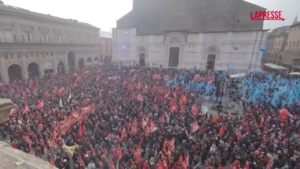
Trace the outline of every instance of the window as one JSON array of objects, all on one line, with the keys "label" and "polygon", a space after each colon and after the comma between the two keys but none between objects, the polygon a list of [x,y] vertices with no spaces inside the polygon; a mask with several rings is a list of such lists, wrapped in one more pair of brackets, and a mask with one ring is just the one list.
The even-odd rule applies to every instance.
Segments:
[{"label": "window", "polygon": [[44,42],[47,43],[47,39],[45,34],[44,37]]},{"label": "window", "polygon": [[51,43],[51,37],[48,37],[48,43]]},{"label": "window", "polygon": [[14,42],[17,42],[17,38],[16,34],[13,34]]},{"label": "window", "polygon": [[293,43],[293,46],[295,46],[296,42],[295,40]]},{"label": "window", "polygon": [[31,42],[30,39],[30,34],[27,34],[29,44]]},{"label": "window", "polygon": [[32,42],[35,43],[35,37],[36,36],[32,35]]},{"label": "window", "polygon": [[22,35],[22,42],[25,42],[25,37],[26,36]]},{"label": "window", "polygon": [[43,37],[39,36],[39,42],[42,43],[42,38]]}]

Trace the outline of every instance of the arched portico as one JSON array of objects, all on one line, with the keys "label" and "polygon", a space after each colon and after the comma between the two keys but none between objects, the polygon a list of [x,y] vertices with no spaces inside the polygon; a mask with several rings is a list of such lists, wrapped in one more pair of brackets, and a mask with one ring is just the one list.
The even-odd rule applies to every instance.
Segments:
[{"label": "arched portico", "polygon": [[69,68],[70,71],[74,71],[75,69],[75,53],[72,51],[70,51],[67,56],[68,60],[68,64]]},{"label": "arched portico", "polygon": [[27,69],[28,71],[28,75],[30,79],[31,78],[39,77],[39,65],[37,63],[33,62],[32,62],[28,65]]},{"label": "arched portico", "polygon": [[8,72],[9,80],[11,81],[19,79],[22,79],[22,67],[20,65],[16,64],[13,64],[8,67]]}]

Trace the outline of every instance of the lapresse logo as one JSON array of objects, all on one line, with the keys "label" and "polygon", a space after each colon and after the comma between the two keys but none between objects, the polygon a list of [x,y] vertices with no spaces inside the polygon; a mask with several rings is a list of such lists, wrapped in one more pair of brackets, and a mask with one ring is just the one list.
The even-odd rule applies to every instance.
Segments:
[{"label": "lapresse logo", "polygon": [[251,11],[250,14],[250,19],[253,20],[279,20],[283,21],[285,20],[282,16],[282,11]]}]

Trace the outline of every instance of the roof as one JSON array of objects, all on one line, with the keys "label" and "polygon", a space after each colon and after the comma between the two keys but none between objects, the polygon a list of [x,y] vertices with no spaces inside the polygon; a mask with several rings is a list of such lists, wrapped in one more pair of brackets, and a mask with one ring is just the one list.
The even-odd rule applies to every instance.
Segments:
[{"label": "roof", "polygon": [[297,22],[291,25],[291,27],[298,26],[300,25],[300,21],[298,22]]},{"label": "roof", "polygon": [[210,0],[183,0],[178,1],[170,0],[135,0],[133,3],[133,9],[117,21],[117,28],[123,29],[132,28],[136,28],[136,35],[161,35],[170,32],[198,33],[233,32],[254,31],[263,30],[263,21],[254,21],[250,19],[249,14],[252,11],[265,11],[265,8],[247,2],[243,0],[225,1],[220,0],[216,3]]},{"label": "roof", "polygon": [[79,20],[71,19],[67,19],[61,18],[54,16],[53,16],[49,14],[43,14],[35,12],[25,9],[9,5],[3,4],[0,3],[0,11],[8,12],[9,13],[13,13],[25,16],[29,16],[30,17],[44,19],[56,22],[61,22],[70,24],[80,26],[82,26],[87,28],[100,29],[96,27],[87,23],[81,22],[77,21]]},{"label": "roof", "polygon": [[101,38],[112,38],[112,33],[110,32],[100,31],[99,34]]},{"label": "roof", "polygon": [[287,70],[287,68],[274,64],[270,63],[265,63],[264,65],[270,68],[280,70]]},{"label": "roof", "polygon": [[290,27],[288,26],[284,26],[277,28],[272,30],[272,31],[268,33],[268,38],[274,38],[282,36],[288,35],[289,31],[290,31]]}]

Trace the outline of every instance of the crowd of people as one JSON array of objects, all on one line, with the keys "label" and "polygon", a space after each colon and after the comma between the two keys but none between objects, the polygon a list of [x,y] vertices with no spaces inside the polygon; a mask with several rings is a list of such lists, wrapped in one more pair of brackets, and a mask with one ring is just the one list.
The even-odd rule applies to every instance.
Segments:
[{"label": "crowd of people", "polygon": [[[272,84],[282,82],[267,75],[248,75],[243,82],[245,87],[241,91],[247,99],[245,101],[245,113],[239,111],[239,115],[234,115],[229,111],[225,113],[207,113],[202,111],[203,96],[212,96],[223,91],[215,86],[215,81],[220,79],[224,80],[219,73],[196,70],[115,66],[111,65],[84,69],[78,73],[60,74],[53,73],[41,78],[26,80],[15,80],[0,86],[0,97],[10,99],[16,104],[16,108],[12,109],[9,116],[9,121],[1,126],[1,139],[10,143],[12,147],[45,159],[60,169],[112,169],[116,168],[123,169],[213,169],[231,168],[236,169],[280,169],[284,168],[291,169],[300,168],[299,152],[300,148],[300,120],[296,113],[298,104],[294,96],[293,104],[269,105],[258,96],[271,97],[277,96],[276,92],[287,92],[292,84],[285,82],[275,90],[262,86],[263,82]],[[270,92],[267,96],[262,92]],[[273,99],[276,104],[278,99]]]}]

